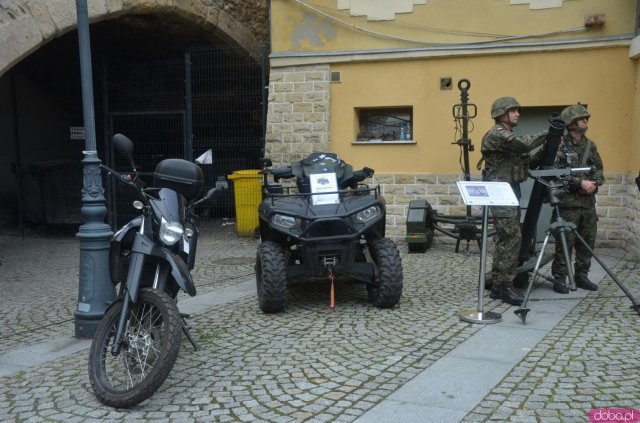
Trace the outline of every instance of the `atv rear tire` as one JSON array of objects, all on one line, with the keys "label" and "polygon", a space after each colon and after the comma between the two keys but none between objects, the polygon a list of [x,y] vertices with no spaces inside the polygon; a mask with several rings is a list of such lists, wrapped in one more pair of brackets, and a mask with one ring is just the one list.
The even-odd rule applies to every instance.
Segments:
[{"label": "atv rear tire", "polygon": [[384,238],[371,242],[370,247],[371,253],[377,267],[377,280],[372,284],[367,284],[368,297],[371,304],[380,308],[388,308],[392,307],[398,303],[402,294],[403,286],[403,277],[401,260],[399,252],[394,242],[388,239]]},{"label": "atv rear tire", "polygon": [[284,250],[279,244],[267,241],[260,244],[258,248],[255,270],[256,274],[257,290],[259,305],[261,310],[265,313],[277,313],[283,310],[286,304],[287,293],[286,284],[286,276],[284,256]]}]

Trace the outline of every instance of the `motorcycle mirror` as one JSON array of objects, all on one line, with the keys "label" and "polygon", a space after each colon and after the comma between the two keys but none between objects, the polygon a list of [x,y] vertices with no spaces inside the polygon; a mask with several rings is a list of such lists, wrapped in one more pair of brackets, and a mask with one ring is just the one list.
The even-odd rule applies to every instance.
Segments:
[{"label": "motorcycle mirror", "polygon": [[218,189],[216,188],[211,188],[207,193],[205,197],[205,200],[208,200],[212,198],[217,195]]},{"label": "motorcycle mirror", "polygon": [[115,149],[129,161],[133,169],[135,170],[135,166],[133,162],[133,156],[132,158],[134,147],[133,142],[129,138],[122,134],[118,133],[112,137],[112,143]]}]

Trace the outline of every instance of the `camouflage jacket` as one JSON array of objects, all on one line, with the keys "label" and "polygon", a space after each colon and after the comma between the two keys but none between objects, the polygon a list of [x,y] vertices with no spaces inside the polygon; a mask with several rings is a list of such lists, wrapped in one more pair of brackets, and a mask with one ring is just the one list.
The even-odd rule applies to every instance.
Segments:
[{"label": "camouflage jacket", "polygon": [[526,179],[530,161],[529,151],[543,144],[546,138],[548,130],[534,134],[522,136],[518,136],[500,124],[495,124],[483,137],[481,150],[485,164],[485,168],[483,172],[483,179],[486,181],[494,181],[509,182],[513,187]]},{"label": "camouflage jacket", "polygon": [[562,197],[560,207],[591,207],[595,205],[595,194],[586,194],[579,192],[582,180],[585,179],[594,181],[599,187],[604,183],[603,168],[603,163],[596,147],[595,142],[591,141],[590,151],[585,164],[583,161],[585,155],[588,142],[588,138],[584,136],[579,140],[575,139],[568,133],[563,136],[564,146],[560,147],[556,156],[556,166],[560,168],[571,167],[573,168],[578,167],[591,166],[594,170],[591,175],[585,175],[571,176],[568,181],[569,188],[569,192]]}]

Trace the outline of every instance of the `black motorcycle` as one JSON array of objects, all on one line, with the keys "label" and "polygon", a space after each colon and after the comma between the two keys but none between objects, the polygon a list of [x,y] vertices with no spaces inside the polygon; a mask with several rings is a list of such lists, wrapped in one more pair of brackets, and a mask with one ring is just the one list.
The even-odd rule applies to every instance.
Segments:
[{"label": "black motorcycle", "polygon": [[143,213],[132,220],[115,233],[111,241],[110,270],[113,283],[120,285],[118,299],[109,306],[93,338],[89,358],[89,378],[97,398],[106,405],[122,408],[131,407],[148,398],[162,385],[176,361],[183,331],[196,350],[196,344],[185,323],[186,315],[179,313],[176,298],[180,289],[193,297],[196,291],[190,272],[194,265],[198,234],[197,217],[194,212],[194,207],[212,198],[217,190],[212,189],[201,199],[194,201],[200,194],[203,184],[203,173],[198,165],[182,159],[165,159],[158,163],[153,175],[153,187],[144,187],[132,159],[133,143],[124,135],[116,134],[112,140],[115,149],[127,158],[133,169],[131,173],[122,174],[102,165],[109,175],[133,189],[140,197],[132,205]]}]

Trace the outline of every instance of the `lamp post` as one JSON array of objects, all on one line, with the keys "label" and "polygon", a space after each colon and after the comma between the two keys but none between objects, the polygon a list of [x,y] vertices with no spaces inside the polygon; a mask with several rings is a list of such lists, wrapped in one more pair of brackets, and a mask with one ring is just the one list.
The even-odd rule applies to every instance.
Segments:
[{"label": "lamp post", "polygon": [[80,242],[79,287],[77,308],[74,313],[75,319],[75,336],[81,338],[92,338],[98,325],[109,303],[115,299],[115,289],[110,279],[109,266],[109,241],[113,234],[110,227],[104,221],[107,212],[102,184],[100,166],[101,162],[97,154],[94,109],[91,57],[87,0],[76,0],[77,20],[81,74],[83,113],[85,132],[85,147],[83,163],[83,181],[81,213],[84,221],[76,235]]}]

